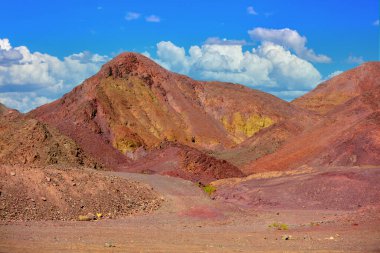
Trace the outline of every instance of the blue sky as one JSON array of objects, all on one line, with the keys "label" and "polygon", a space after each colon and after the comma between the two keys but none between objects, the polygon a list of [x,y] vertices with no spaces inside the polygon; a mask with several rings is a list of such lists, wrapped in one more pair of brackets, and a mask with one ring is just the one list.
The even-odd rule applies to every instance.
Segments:
[{"label": "blue sky", "polygon": [[[201,79],[237,82],[272,93],[284,99],[289,100],[309,90],[332,74],[352,68],[365,61],[379,60],[379,3],[375,0],[305,0],[207,1],[159,1],[83,0],[47,1],[13,0],[2,1],[0,11],[0,82],[0,102],[23,111],[27,111],[43,103],[56,99],[90,75],[94,74],[102,64],[122,51],[142,52],[167,68]],[[22,76],[18,75],[23,70]]]}]

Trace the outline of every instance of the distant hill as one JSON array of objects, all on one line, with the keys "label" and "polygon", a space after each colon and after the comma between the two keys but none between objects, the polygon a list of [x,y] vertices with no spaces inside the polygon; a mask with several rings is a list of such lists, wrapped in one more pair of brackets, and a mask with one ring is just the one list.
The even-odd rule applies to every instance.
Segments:
[{"label": "distant hill", "polygon": [[306,164],[318,166],[353,166],[380,165],[380,159],[380,74],[380,62],[375,62],[366,64],[346,72],[320,85],[314,90],[291,103],[323,115],[315,124],[298,135],[289,138],[286,142],[277,152],[259,159],[246,166],[244,170],[247,173],[269,170],[286,170]]}]

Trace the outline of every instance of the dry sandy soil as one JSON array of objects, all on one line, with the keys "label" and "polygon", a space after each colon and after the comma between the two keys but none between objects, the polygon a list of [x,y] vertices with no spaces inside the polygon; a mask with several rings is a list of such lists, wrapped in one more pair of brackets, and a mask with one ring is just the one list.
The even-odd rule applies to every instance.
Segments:
[{"label": "dry sandy soil", "polygon": [[[229,203],[217,196],[219,189],[211,198],[193,183],[182,179],[158,175],[148,175],[119,172],[103,172],[116,177],[140,182],[148,185],[164,199],[161,208],[154,212],[115,219],[105,219],[87,222],[73,221],[0,221],[0,252],[258,252],[262,251],[269,252],[306,252],[380,252],[380,218],[379,205],[367,205],[352,210],[341,208],[341,210],[300,208],[285,209],[282,204],[277,206],[246,207],[238,203]],[[263,178],[268,177],[285,182],[282,190],[286,191],[288,184],[299,182],[299,174],[284,173],[279,175],[269,175],[248,179],[250,181],[259,183]],[[380,173],[380,168],[350,168],[353,173],[376,176]],[[321,174],[313,172],[304,172],[305,176],[310,177]],[[221,193],[223,193],[223,184],[217,184]],[[283,230],[274,228],[276,222]],[[280,184],[276,184],[278,190]]]}]

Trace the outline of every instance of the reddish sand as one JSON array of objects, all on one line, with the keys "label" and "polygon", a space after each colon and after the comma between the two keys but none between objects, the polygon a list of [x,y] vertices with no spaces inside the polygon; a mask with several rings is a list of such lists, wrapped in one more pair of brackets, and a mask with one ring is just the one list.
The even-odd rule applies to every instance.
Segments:
[{"label": "reddish sand", "polygon": [[[1,234],[0,247],[4,252],[109,252],[257,252],[311,251],[318,252],[378,252],[380,243],[380,226],[379,206],[363,206],[354,210],[340,209],[341,205],[334,206],[332,195],[320,199],[321,203],[312,210],[300,208],[284,208],[280,206],[274,206],[266,210],[258,210],[253,206],[248,208],[235,203],[228,203],[220,199],[212,200],[191,182],[166,176],[120,173],[115,176],[148,183],[164,197],[163,206],[157,211],[148,215],[127,217],[122,219],[85,222],[1,222],[0,227]],[[297,177],[291,176],[276,178],[283,183],[273,183],[273,188],[286,193],[289,185],[296,189],[299,182]],[[309,193],[320,191],[318,185],[309,185]],[[356,175],[366,175],[371,170],[356,169]],[[281,231],[273,227],[274,224],[284,224]],[[345,180],[346,188],[356,183]],[[338,191],[336,197],[347,196]],[[328,178],[336,178],[335,174],[329,173]],[[325,199],[329,205],[329,209],[325,209]],[[222,196],[225,190],[219,185]],[[262,188],[270,189],[269,183]],[[379,169],[372,169],[378,174]],[[262,182],[259,178],[255,184]],[[245,191],[243,183],[240,188]],[[311,201],[312,197],[304,201]]]}]

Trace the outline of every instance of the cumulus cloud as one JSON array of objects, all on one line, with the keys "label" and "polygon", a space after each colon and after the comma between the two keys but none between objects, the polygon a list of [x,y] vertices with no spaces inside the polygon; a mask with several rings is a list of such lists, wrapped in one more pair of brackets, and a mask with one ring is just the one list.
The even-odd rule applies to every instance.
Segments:
[{"label": "cumulus cloud", "polygon": [[18,63],[22,58],[22,57],[21,53],[17,50],[12,49],[12,48],[8,39],[0,39],[0,66],[10,65],[11,64]]},{"label": "cumulus cloud", "polygon": [[129,12],[125,15],[125,19],[128,21],[135,20],[140,18],[141,14],[136,12]]},{"label": "cumulus cloud", "polygon": [[6,38],[4,39],[0,39],[0,50],[4,50],[8,51],[12,49],[12,48],[8,39]]},{"label": "cumulus cloud", "polygon": [[54,100],[53,99],[42,96],[38,96],[37,93],[33,92],[7,92],[3,93],[0,93],[0,102],[4,104],[8,107],[11,108],[16,109],[22,112],[26,112],[30,110],[31,108],[35,108],[42,105],[50,102]]},{"label": "cumulus cloud", "polygon": [[283,99],[287,101],[290,101],[303,95],[307,93],[307,91],[305,90],[294,90],[290,91],[286,90],[284,91],[272,91],[271,94],[272,94]]},{"label": "cumulus cloud", "polygon": [[238,83],[268,91],[274,94],[279,95],[283,94],[285,98],[293,98],[297,95],[302,94],[316,86],[321,80],[321,76],[311,63],[298,57],[282,46],[269,42],[262,42],[257,48],[253,48],[249,51],[244,51],[242,45],[232,45],[206,44],[199,46],[192,46],[187,52],[184,47],[180,47],[169,41],[162,41],[157,44],[157,58],[154,60],[166,68],[173,71],[192,76],[194,78],[204,80],[215,80]]},{"label": "cumulus cloud", "polygon": [[209,37],[205,42],[205,44],[218,45],[243,45],[247,44],[245,40],[229,40],[225,38],[222,39],[218,37]]},{"label": "cumulus cloud", "polygon": [[[242,84],[269,92],[282,98],[289,100],[306,92],[313,88],[322,81],[321,75],[306,58],[307,52],[312,52],[316,58],[321,57],[305,47],[307,38],[300,36],[297,32],[290,30],[272,34],[253,29],[249,34],[261,42],[254,48],[243,40],[231,40],[214,37],[208,38],[203,45],[194,45],[187,49],[168,41],[162,41],[157,44],[156,56],[152,56],[147,52],[143,53],[169,70],[189,75],[195,79],[206,80],[216,80]],[[69,91],[88,77],[97,72],[102,64],[110,59],[106,56],[91,53],[86,51],[70,55],[60,59],[54,56],[38,52],[31,52],[26,46],[12,47],[8,39],[0,39],[0,102],[12,108],[18,109],[24,112],[57,98]],[[351,57],[351,61],[359,61],[355,57]]]},{"label": "cumulus cloud", "polygon": [[362,56],[351,56],[353,55],[349,56],[347,59],[347,62],[351,64],[357,64],[359,65],[365,62]]},{"label": "cumulus cloud", "polygon": [[247,13],[250,15],[258,15],[258,14],[252,6],[248,6],[250,7],[247,7]]},{"label": "cumulus cloud", "polygon": [[334,71],[334,72],[328,75],[326,79],[328,80],[332,78],[341,74],[342,73],[344,72],[340,70],[336,71]]},{"label": "cumulus cloud", "polygon": [[375,26],[379,26],[379,19],[378,19],[374,21],[373,24]]},{"label": "cumulus cloud", "polygon": [[155,15],[152,15],[148,16],[144,19],[148,22],[150,22],[157,23],[161,21],[160,17],[159,17]]},{"label": "cumulus cloud", "polygon": [[258,27],[247,32],[253,40],[271,42],[282,46],[288,49],[292,50],[300,57],[306,60],[314,62],[323,63],[328,63],[332,61],[328,56],[324,55],[317,55],[313,50],[306,47],[306,43],[307,41],[306,37],[300,35],[297,31],[286,28],[284,29],[270,29]]},{"label": "cumulus cloud", "polygon": [[86,78],[97,72],[102,64],[109,59],[108,57],[88,52],[83,52],[76,54],[69,55],[62,60],[54,56],[37,52],[30,52],[26,46],[12,47],[8,39],[0,39],[0,102],[5,104],[10,107],[23,111],[27,111],[48,101],[55,99],[70,90],[81,82]]}]

